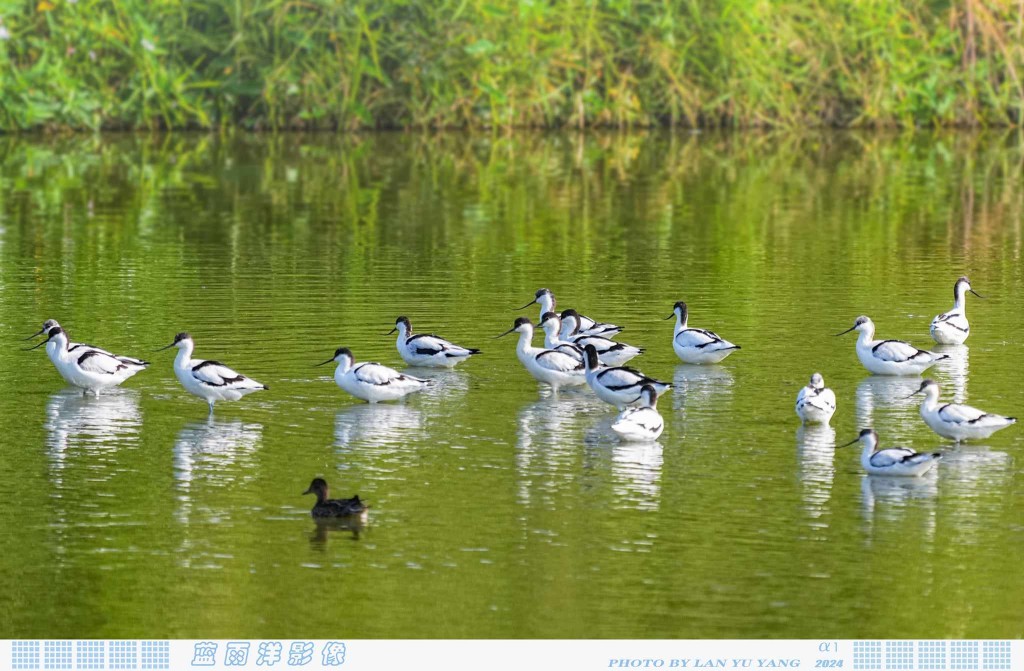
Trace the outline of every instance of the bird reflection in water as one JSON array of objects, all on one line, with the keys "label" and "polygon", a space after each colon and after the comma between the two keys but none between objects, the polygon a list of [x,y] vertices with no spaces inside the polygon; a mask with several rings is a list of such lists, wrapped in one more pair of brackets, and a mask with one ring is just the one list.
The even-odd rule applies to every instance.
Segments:
[{"label": "bird reflection in water", "polygon": [[946,355],[949,357],[936,363],[933,370],[940,372],[943,379],[943,388],[951,392],[953,403],[966,404],[968,396],[967,391],[967,383],[969,364],[969,348],[965,345],[941,345],[934,348],[935,352]]},{"label": "bird reflection in water", "polygon": [[354,404],[341,410],[335,415],[335,446],[344,448],[354,443],[364,446],[384,447],[393,446],[405,446],[416,443],[422,436],[425,424],[423,412],[417,408],[402,403],[388,404]]},{"label": "bird reflection in water", "polygon": [[351,540],[358,541],[368,526],[368,514],[364,514],[330,518],[314,518],[314,529],[309,533],[309,541],[312,548],[321,551],[325,550],[329,539],[329,535],[341,533]]},{"label": "bird reflection in water", "polygon": [[700,416],[711,416],[728,405],[733,393],[734,379],[729,369],[718,365],[703,365],[683,364],[677,366],[674,372],[672,402],[674,409],[684,412],[684,418],[688,410]]},{"label": "bird reflection in water", "polygon": [[[138,391],[123,389],[113,390],[99,397],[86,397],[78,389],[67,389],[49,396],[46,406],[46,419],[44,425],[47,435],[48,451],[53,469],[55,486],[60,484],[59,472],[63,471],[72,452],[78,448],[88,449],[93,456],[99,452],[112,453],[122,446],[138,444],[142,423]],[[94,458],[90,462],[90,468],[100,468],[105,462]]]},{"label": "bird reflection in water", "polygon": [[936,525],[936,501],[938,490],[938,469],[934,469],[920,477],[901,477],[866,475],[861,478],[862,512],[868,526],[869,537],[873,539],[877,527],[883,524],[890,527],[897,526],[896,532],[902,535],[915,535],[918,523],[922,540],[934,540]]},{"label": "bird reflection in water", "polygon": [[920,388],[921,378],[914,376],[893,376],[871,375],[861,380],[856,389],[856,406],[857,428],[864,428],[878,426],[885,426],[885,440],[887,445],[898,445],[905,441],[912,441],[915,429],[919,428],[920,418],[917,409],[919,398],[910,396]]},{"label": "bird reflection in water", "polygon": [[575,479],[577,472],[575,462],[577,451],[576,443],[565,438],[577,430],[582,419],[595,413],[608,414],[608,431],[615,413],[606,413],[607,406],[595,400],[589,390],[573,390],[567,389],[555,394],[549,390],[542,391],[543,397],[522,407],[517,416],[516,449],[516,469],[519,480],[518,496],[521,504],[528,505],[537,494],[547,498],[560,488],[569,484]]},{"label": "bird reflection in water", "polygon": [[811,424],[799,426],[796,432],[797,452],[799,463],[799,474],[803,492],[802,496],[805,509],[812,518],[818,518],[827,512],[827,504],[830,498],[835,474],[834,458],[836,439],[836,431],[830,425]]}]

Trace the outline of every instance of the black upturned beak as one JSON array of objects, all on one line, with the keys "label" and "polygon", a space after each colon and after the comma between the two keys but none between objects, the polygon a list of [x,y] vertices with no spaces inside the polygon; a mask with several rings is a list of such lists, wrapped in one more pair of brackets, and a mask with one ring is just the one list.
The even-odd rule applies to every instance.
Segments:
[{"label": "black upturned beak", "polygon": [[860,437],[858,436],[859,437],[855,438],[851,441],[842,445],[837,446],[836,450],[837,449],[855,444],[855,443],[859,442]]},{"label": "black upturned beak", "polygon": [[385,335],[390,335],[396,332],[397,330],[397,326],[390,331],[384,334]]},{"label": "black upturned beak", "polygon": [[[317,367],[321,366],[326,365],[334,361],[334,360],[333,356],[332,358],[317,364],[313,367]],[[305,493],[309,493],[308,491]]]},{"label": "black upturned beak", "polygon": [[923,385],[917,390],[911,394],[905,397],[903,397],[905,401],[905,399],[909,399],[923,392],[925,388],[925,385],[921,384]]},{"label": "black upturned beak", "polygon": [[968,291],[977,297],[983,299],[985,299],[985,297],[979,294],[972,289],[969,289]]},{"label": "black upturned beak", "polygon": [[497,339],[509,334],[510,333],[514,332],[516,330],[516,326],[497,336],[492,337],[492,339]]},{"label": "black upturned beak", "polygon": [[526,308],[538,302],[536,298],[535,299],[523,306],[519,308],[517,308],[517,310],[521,310]]},{"label": "black upturned beak", "polygon": [[30,351],[38,348],[42,346],[47,344],[49,341],[49,339],[46,340],[41,342],[34,346],[29,348],[25,348],[24,351]]},{"label": "black upturned beak", "polygon": [[158,349],[154,351],[158,352],[163,351],[172,347],[177,343],[172,343],[168,345]]},{"label": "black upturned beak", "polygon": [[30,336],[23,339],[25,341],[33,339],[45,333],[46,329],[41,329],[41,330],[34,334]]},{"label": "black upturned beak", "polygon": [[855,325],[844,331],[840,333],[835,334],[836,337],[843,335],[855,329],[856,327],[856,323]]},{"label": "black upturned beak", "polygon": [[664,319],[667,320],[674,318],[676,316],[674,312],[673,314],[671,314],[667,317]]}]

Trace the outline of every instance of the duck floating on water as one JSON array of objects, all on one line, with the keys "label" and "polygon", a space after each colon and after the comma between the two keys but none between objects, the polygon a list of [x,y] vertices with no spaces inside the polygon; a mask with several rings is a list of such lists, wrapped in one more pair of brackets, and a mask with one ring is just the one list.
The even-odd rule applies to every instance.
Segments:
[{"label": "duck floating on water", "polygon": [[857,355],[863,366],[871,373],[882,375],[918,375],[939,361],[950,357],[945,355],[919,349],[907,342],[898,340],[874,340],[875,326],[871,319],[866,316],[859,316],[852,327],[835,335],[840,336],[855,330],[859,332],[856,347]]},{"label": "duck floating on water", "polygon": [[365,514],[369,508],[360,499],[357,494],[348,499],[330,499],[328,483],[322,478],[314,478],[304,494],[316,494],[316,502],[311,511],[311,516],[315,518],[333,518],[359,516]]},{"label": "duck floating on water", "polygon": [[1016,418],[992,414],[967,405],[953,403],[939,404],[940,388],[934,380],[926,379],[912,396],[923,393],[925,396],[920,407],[920,414],[927,425],[940,436],[958,441],[970,439],[984,439],[996,432],[1017,422]]},{"label": "duck floating on water", "polygon": [[966,293],[970,292],[979,298],[985,298],[972,289],[970,282],[966,276],[962,276],[954,283],[954,305],[951,310],[935,317],[930,326],[930,335],[937,344],[961,344],[968,338],[970,331],[970,326],[966,316]]}]

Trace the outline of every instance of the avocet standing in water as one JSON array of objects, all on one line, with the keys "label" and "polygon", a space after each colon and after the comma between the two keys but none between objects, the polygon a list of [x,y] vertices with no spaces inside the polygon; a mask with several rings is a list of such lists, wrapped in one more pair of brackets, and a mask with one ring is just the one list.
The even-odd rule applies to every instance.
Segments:
[{"label": "avocet standing in water", "polygon": [[[579,331],[584,334],[611,337],[621,332],[623,328],[613,324],[597,322],[589,317],[580,315]],[[543,320],[543,315],[549,312],[555,312],[556,300],[550,289],[543,288],[536,291],[534,300],[518,309],[524,309],[536,303],[540,303],[540,319]]]},{"label": "avocet standing in water", "polygon": [[79,344],[72,351],[67,333],[58,325],[50,328],[47,333],[47,340],[29,349],[33,349],[45,345],[47,354],[61,376],[69,383],[97,396],[105,389],[119,385],[149,365],[147,362],[129,357],[121,357],[97,348]]},{"label": "avocet standing in water", "polygon": [[921,476],[933,467],[942,454],[938,452],[928,453],[920,453],[908,448],[898,448],[878,449],[879,442],[877,433],[871,429],[863,429],[855,440],[837,447],[845,447],[860,442],[862,446],[861,462],[862,466],[869,474],[876,475],[899,476]]},{"label": "avocet standing in water", "polygon": [[621,365],[641,354],[645,350],[623,343],[617,342],[603,336],[589,335],[580,332],[580,317],[574,309],[564,310],[560,318],[554,313],[545,313],[545,324],[555,321],[558,330],[545,327],[545,346],[550,347],[565,343],[572,344],[581,351],[587,345],[593,345],[598,352],[599,358],[602,364],[613,366]]},{"label": "avocet standing in water", "polygon": [[336,350],[332,358],[315,365],[320,366],[334,362],[338,364],[334,376],[336,383],[341,389],[358,398],[371,403],[401,399],[409,394],[423,390],[429,385],[430,381],[402,373],[378,363],[367,362],[356,364],[351,350],[342,346]]},{"label": "avocet standing in water", "polygon": [[659,381],[629,367],[609,367],[600,365],[597,351],[592,344],[584,347],[584,361],[586,373],[586,381],[600,399],[621,409],[634,404],[643,399],[640,393],[645,384],[652,386],[659,396],[671,387],[670,383]]},{"label": "avocet standing in water", "polygon": [[183,332],[176,335],[173,342],[157,351],[161,351],[174,347],[178,350],[173,366],[175,374],[184,388],[190,393],[207,401],[211,414],[216,401],[237,401],[246,395],[256,391],[270,389],[267,386],[238,373],[217,361],[195,359],[191,358],[194,348],[194,342],[190,334]]},{"label": "avocet standing in water", "polygon": [[653,385],[646,384],[641,389],[638,407],[630,407],[623,410],[612,425],[612,429],[624,439],[634,441],[654,441],[662,434],[664,427],[664,419],[657,410],[657,392]]},{"label": "avocet standing in water", "polygon": [[400,316],[396,319],[395,328],[386,335],[399,331],[396,345],[401,358],[410,365],[417,366],[451,368],[473,355],[480,353],[480,349],[473,349],[462,347],[437,336],[428,334],[413,334],[409,319],[404,316]]},{"label": "avocet standing in water", "polygon": [[583,352],[581,348],[561,338],[559,334],[562,325],[562,321],[556,313],[552,312],[548,312],[543,315],[539,326],[545,332],[544,345],[547,349],[559,351],[572,357],[580,363],[583,363]]},{"label": "avocet standing in water", "polygon": [[683,362],[691,364],[713,364],[721,361],[735,351],[742,348],[722,338],[712,331],[688,327],[688,308],[686,302],[679,301],[674,304],[673,313],[664,319],[676,318],[676,323],[673,340],[673,348],[677,355]]},{"label": "avocet standing in water", "polygon": [[919,349],[907,342],[896,340],[874,340],[875,327],[871,319],[865,316],[859,316],[852,327],[835,335],[840,336],[854,330],[859,332],[856,348],[857,355],[863,366],[872,373],[882,375],[917,375],[941,360],[950,357]]},{"label": "avocet standing in water", "polygon": [[516,349],[517,357],[534,378],[551,386],[554,391],[564,386],[575,386],[586,384],[584,365],[568,354],[557,350],[532,347],[534,328],[529,319],[521,317],[515,320],[512,328],[496,337],[499,338],[515,331],[520,334]]},{"label": "avocet standing in water", "polygon": [[828,424],[836,409],[836,397],[833,391],[825,386],[823,378],[820,373],[813,373],[809,383],[799,391],[796,402],[796,412],[804,424]]},{"label": "avocet standing in water", "polygon": [[987,413],[970,406],[952,403],[939,404],[940,389],[938,384],[932,380],[928,379],[923,381],[919,389],[911,396],[923,393],[925,396],[920,407],[920,414],[927,425],[940,436],[958,441],[969,439],[982,439],[987,438],[997,431],[1016,423],[1016,418]]},{"label": "avocet standing in water", "polygon": [[954,284],[954,305],[951,310],[935,317],[931,323],[930,330],[931,336],[936,343],[943,344],[962,344],[969,335],[970,327],[966,315],[966,293],[970,292],[979,298],[984,298],[972,289],[968,277],[962,276]]}]

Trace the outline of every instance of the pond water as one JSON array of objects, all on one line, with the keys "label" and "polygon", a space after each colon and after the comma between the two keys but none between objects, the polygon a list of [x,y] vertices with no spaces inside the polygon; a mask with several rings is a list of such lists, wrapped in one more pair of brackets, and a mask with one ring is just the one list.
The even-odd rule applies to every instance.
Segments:
[{"label": "pond water", "polygon": [[[958,449],[929,432],[908,395],[920,380],[871,378],[856,360],[853,335],[833,338],[862,313],[876,320],[880,336],[929,345],[928,322],[951,306],[953,281],[966,273],[985,301],[969,297],[972,337],[933,371],[945,395],[1008,415],[1024,413],[1020,379],[1024,152],[1017,138],[1000,135],[650,135],[359,135],[0,138],[0,583],[0,637],[566,637],[1007,638],[1024,636],[1024,480],[1020,426]],[[620,444],[608,428],[617,413],[584,388],[552,397],[518,364],[514,339],[490,340],[536,308],[516,312],[541,287],[550,287],[564,306],[626,327],[619,339],[648,349],[633,365],[676,386],[660,403],[667,430],[651,445]],[[402,313],[415,327],[484,351],[403,404],[365,405],[336,388],[330,367],[313,368],[343,345],[363,359],[403,368],[388,330]],[[153,361],[151,367],[97,400],[67,388],[43,353],[18,340],[57,318],[74,339]],[[185,329],[195,336],[197,357],[221,360],[271,387],[214,412],[181,389],[172,372],[173,352],[153,352]],[[886,444],[949,450],[937,470],[925,478],[899,481],[862,475],[857,448],[833,449],[872,425]],[[690,303],[692,326],[711,328],[744,347],[719,366],[684,367],[672,353],[670,312],[677,299]],[[302,493],[317,474],[329,480],[334,495],[360,494],[373,507],[362,531],[316,526]],[[796,392],[818,370],[838,393],[833,429],[802,430],[792,408]]]}]

